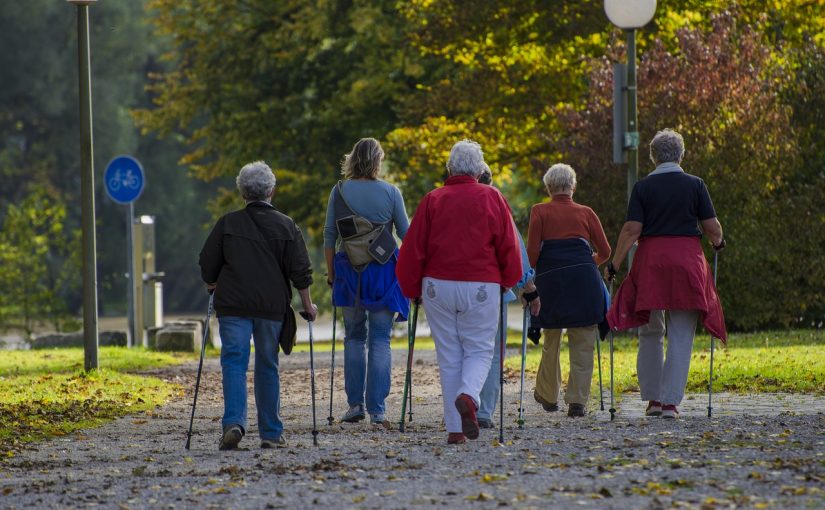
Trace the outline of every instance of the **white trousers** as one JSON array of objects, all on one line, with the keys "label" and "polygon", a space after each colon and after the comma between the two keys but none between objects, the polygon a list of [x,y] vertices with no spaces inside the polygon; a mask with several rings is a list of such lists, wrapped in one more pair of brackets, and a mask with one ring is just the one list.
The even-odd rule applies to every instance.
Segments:
[{"label": "white trousers", "polygon": [[493,356],[494,338],[498,325],[501,294],[499,285],[488,282],[469,282],[441,280],[425,277],[422,283],[422,299],[428,322],[434,339],[441,383],[446,431],[450,433],[462,431],[460,415],[455,407],[455,400],[459,394],[467,394],[478,404],[479,394],[488,374]]}]

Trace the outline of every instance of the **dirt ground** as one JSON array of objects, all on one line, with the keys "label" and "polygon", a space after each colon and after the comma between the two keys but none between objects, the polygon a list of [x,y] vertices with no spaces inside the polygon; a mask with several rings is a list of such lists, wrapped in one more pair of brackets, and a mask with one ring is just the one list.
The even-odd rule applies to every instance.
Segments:
[{"label": "dirt ground", "polygon": [[[313,446],[308,354],[297,354],[281,358],[282,407],[287,447],[267,451],[259,448],[250,370],[250,427],[238,451],[218,452],[222,406],[219,362],[215,359],[206,360],[190,451],[184,449],[197,363],[151,372],[182,387],[179,397],[154,411],[128,416],[102,427],[36,444],[0,463],[0,507],[10,509],[55,508],[371,508],[392,509],[430,507],[457,508],[541,508],[560,507],[634,509],[641,508],[825,508],[825,399],[817,396],[756,395],[752,396],[718,395],[713,419],[706,418],[706,395],[689,395],[676,422],[644,417],[639,396],[623,395],[615,421],[592,400],[585,419],[570,419],[563,413],[546,413],[532,399],[532,381],[527,381],[525,392],[526,424],[520,431],[517,426],[519,376],[510,372],[505,389],[505,443],[498,444],[498,430],[483,430],[479,440],[448,447],[443,427],[439,380],[432,350],[415,353],[413,420],[402,434],[397,431],[406,352],[394,351],[393,388],[387,403],[392,429],[362,423],[329,425],[329,353],[316,359],[318,446]],[[339,417],[346,409],[340,351],[335,375],[334,416]]]}]

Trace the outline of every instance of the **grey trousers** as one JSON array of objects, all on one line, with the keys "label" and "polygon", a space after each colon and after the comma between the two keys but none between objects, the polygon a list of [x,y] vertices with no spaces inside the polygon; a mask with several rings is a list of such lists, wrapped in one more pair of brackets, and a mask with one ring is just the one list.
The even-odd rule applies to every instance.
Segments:
[{"label": "grey trousers", "polygon": [[[695,310],[658,310],[651,310],[649,323],[639,328],[639,348],[637,360],[637,371],[640,388],[641,399],[645,401],[658,401],[664,404],[679,405],[683,399],[689,371],[694,336],[699,312]],[[667,346],[667,355],[663,362],[663,345],[666,330],[668,339]]]}]

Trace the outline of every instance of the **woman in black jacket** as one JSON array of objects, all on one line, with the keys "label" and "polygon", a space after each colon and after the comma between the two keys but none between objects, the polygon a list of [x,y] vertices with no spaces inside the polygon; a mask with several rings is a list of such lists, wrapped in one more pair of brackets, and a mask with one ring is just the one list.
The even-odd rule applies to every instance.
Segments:
[{"label": "woman in black jacket", "polygon": [[219,324],[221,343],[221,362],[224,402],[223,433],[219,447],[223,451],[236,448],[247,429],[247,399],[246,376],[250,352],[250,336],[255,340],[255,367],[254,384],[261,448],[270,448],[284,443],[282,423],[279,416],[278,340],[292,294],[290,283],[298,290],[304,310],[314,319],[318,311],[311,299],[309,287],[312,282],[310,259],[300,230],[293,220],[273,207],[271,201],[276,182],[275,176],[265,163],[259,161],[246,165],[241,169],[236,181],[239,191],[247,204],[245,208],[225,215],[218,220],[206,241],[200,254],[201,275],[210,290],[215,292],[214,305]]}]

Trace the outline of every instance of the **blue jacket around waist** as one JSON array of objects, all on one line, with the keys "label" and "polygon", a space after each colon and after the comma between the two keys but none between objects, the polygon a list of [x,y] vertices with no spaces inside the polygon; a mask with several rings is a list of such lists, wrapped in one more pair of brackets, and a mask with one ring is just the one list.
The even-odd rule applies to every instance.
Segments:
[{"label": "blue jacket around waist", "polygon": [[536,269],[535,283],[541,299],[541,309],[539,315],[531,317],[531,326],[547,329],[556,329],[597,325],[604,321],[606,308],[606,296],[605,287],[597,267],[592,258],[592,249],[586,240],[579,238],[543,241]]}]

